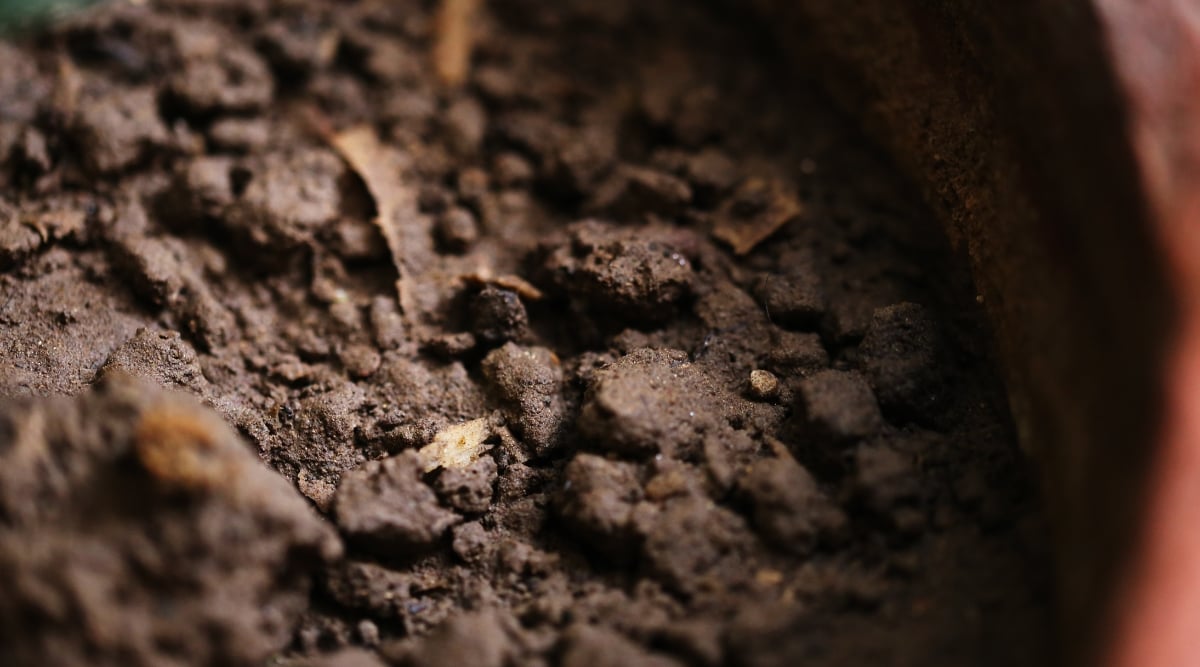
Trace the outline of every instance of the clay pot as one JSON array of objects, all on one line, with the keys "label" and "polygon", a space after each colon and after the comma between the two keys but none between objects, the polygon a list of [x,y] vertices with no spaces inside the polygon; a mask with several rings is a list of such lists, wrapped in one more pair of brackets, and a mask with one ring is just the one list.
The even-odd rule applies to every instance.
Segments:
[{"label": "clay pot", "polygon": [[1055,525],[1066,661],[1124,667],[1200,663],[1200,314],[1200,6],[1190,0],[1023,0],[1011,3],[872,0],[755,0],[789,57],[823,81],[841,105],[860,119],[923,190],[956,247],[969,257],[979,293],[992,319],[1023,447],[1042,465],[1044,495]]}]

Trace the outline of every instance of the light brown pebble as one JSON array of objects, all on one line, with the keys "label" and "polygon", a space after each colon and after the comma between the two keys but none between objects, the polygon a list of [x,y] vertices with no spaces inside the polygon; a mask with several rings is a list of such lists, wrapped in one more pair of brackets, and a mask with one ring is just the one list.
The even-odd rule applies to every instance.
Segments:
[{"label": "light brown pebble", "polygon": [[772,399],[778,396],[780,388],[780,383],[777,377],[769,371],[757,369],[750,372],[749,380],[750,391],[755,398],[766,400]]}]

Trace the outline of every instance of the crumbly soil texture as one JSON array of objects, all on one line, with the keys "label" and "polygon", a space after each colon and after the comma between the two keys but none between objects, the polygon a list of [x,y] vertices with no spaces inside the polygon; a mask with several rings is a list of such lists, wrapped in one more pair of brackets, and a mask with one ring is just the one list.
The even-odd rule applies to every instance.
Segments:
[{"label": "crumbly soil texture", "polygon": [[[492,0],[479,8],[465,34],[431,1],[151,0],[107,4],[0,44],[0,664],[11,665],[613,666],[730,665],[1015,665],[1043,659],[1049,618],[1046,537],[1028,466],[1018,450],[970,281],[905,181],[812,89],[786,70],[736,3]],[[449,81],[439,60],[474,36],[465,81]]]}]

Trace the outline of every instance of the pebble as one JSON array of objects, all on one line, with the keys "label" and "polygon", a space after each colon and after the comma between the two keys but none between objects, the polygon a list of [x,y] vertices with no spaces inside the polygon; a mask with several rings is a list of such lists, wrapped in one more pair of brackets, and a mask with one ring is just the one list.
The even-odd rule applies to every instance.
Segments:
[{"label": "pebble", "polygon": [[751,394],[756,398],[760,400],[770,400],[778,396],[780,388],[780,383],[777,377],[769,371],[758,369],[751,371],[749,377],[749,385]]}]

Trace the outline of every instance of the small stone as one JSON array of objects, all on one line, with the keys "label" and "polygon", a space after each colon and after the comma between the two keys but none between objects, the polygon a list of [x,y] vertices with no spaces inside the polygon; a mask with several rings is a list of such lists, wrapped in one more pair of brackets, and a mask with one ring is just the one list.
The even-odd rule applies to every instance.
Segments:
[{"label": "small stone", "polygon": [[799,386],[798,408],[805,421],[817,435],[839,442],[851,441],[867,437],[877,432],[883,424],[878,405],[869,385],[861,374],[852,371],[824,370],[804,379]]},{"label": "small stone", "polygon": [[751,371],[749,377],[749,386],[751,394],[756,398],[760,400],[770,400],[778,397],[780,389],[780,383],[777,377],[769,371],[758,369]]}]

